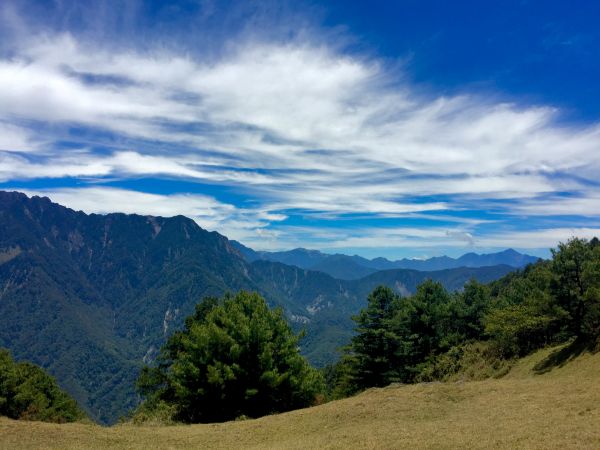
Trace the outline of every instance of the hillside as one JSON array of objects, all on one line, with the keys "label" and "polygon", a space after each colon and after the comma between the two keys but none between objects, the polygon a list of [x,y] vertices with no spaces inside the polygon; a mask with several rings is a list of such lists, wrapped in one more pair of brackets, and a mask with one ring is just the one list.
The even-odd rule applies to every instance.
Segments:
[{"label": "hillside", "polygon": [[597,375],[600,370],[600,354],[573,355],[573,360],[558,362],[565,352],[563,347],[543,350],[519,361],[504,378],[474,382],[432,383],[372,389],[354,397],[311,408],[254,420],[230,422],[221,424],[164,427],[121,425],[110,428],[80,424],[57,425],[44,423],[21,422],[0,418],[0,448],[50,448],[73,449],[98,448],[256,448],[523,448],[553,449],[574,448],[588,449],[600,447],[600,379]]},{"label": "hillside", "polygon": [[471,276],[485,282],[500,277],[512,269],[507,266],[428,272],[397,270],[378,272],[360,280],[338,280],[326,274],[268,261],[246,262],[225,236],[204,230],[192,220],[182,216],[169,218],[120,214],[97,215],[74,211],[40,197],[29,198],[21,193],[0,192],[0,346],[10,349],[17,360],[28,360],[47,369],[95,420],[109,424],[128,411],[137,401],[133,386],[141,365],[152,361],[167,337],[180,326],[202,297],[243,289],[261,292],[272,306],[282,306],[296,331],[306,327],[307,335],[302,342],[302,351],[314,365],[322,366],[338,358],[337,349],[348,342],[354,325],[350,318],[364,306],[367,293],[378,284],[387,284],[403,294],[413,292],[417,284],[427,278],[440,281],[449,290],[460,289]]}]

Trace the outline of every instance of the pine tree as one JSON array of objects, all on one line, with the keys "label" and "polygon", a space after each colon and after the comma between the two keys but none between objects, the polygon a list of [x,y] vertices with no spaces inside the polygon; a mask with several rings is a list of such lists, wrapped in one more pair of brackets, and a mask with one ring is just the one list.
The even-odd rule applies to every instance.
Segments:
[{"label": "pine tree", "polygon": [[396,374],[396,366],[393,356],[395,352],[396,336],[390,331],[389,322],[395,309],[395,304],[401,300],[389,287],[379,286],[368,296],[368,306],[352,319],[357,323],[356,334],[351,341],[349,358],[347,359],[350,381],[355,390],[371,387],[377,387],[384,386],[397,379]]},{"label": "pine tree", "polygon": [[553,255],[552,268],[555,277],[552,286],[552,291],[558,302],[569,314],[569,328],[577,337],[587,339],[597,337],[600,332],[600,247],[595,239],[590,242],[583,239],[574,238],[565,243],[559,244],[558,249],[552,251]]},{"label": "pine tree", "polygon": [[138,383],[141,393],[147,398],[148,406],[166,404],[174,408],[176,419],[192,423],[230,420],[240,416],[257,417],[272,413],[286,411],[311,405],[324,389],[322,377],[298,352],[298,337],[293,334],[280,309],[270,310],[264,299],[257,294],[243,291],[234,296],[227,296],[223,300],[207,299],[198,306],[195,314],[187,319],[185,329],[175,334],[163,348],[161,359],[157,367],[144,369]]}]

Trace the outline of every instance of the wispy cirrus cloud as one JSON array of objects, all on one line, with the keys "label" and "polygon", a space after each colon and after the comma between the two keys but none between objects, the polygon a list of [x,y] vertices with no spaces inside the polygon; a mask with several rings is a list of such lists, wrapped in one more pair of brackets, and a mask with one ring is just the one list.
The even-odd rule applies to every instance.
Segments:
[{"label": "wispy cirrus cloud", "polygon": [[[233,237],[271,246],[308,245],[317,241],[318,222],[301,243],[279,222],[294,212],[319,220],[336,220],[345,215],[358,213],[381,219],[442,212],[456,220],[466,211],[484,211],[490,221],[501,221],[514,230],[494,239],[488,227],[438,226],[434,216],[421,224],[431,232],[429,236],[395,235],[378,224],[359,232],[338,233],[328,247],[379,247],[380,241],[403,247],[423,241],[423,245],[456,246],[525,244],[520,217],[573,214],[598,217],[597,176],[600,171],[600,124],[561,124],[559,111],[551,107],[493,101],[478,95],[437,96],[432,92],[425,95],[402,77],[403,68],[394,67],[380,58],[348,52],[326,39],[321,42],[299,34],[288,40],[242,39],[216,54],[185,53],[166,46],[144,47],[91,41],[69,31],[22,34],[0,58],[0,181],[16,183],[23,180],[72,177],[100,184],[105,177],[124,180],[151,177],[222,186],[244,194],[255,205],[251,213],[242,205],[226,204],[212,197],[174,192],[165,197],[140,192],[130,197],[138,201],[135,212],[154,214],[167,203],[177,203],[177,213],[193,216],[205,226],[229,232]],[[89,188],[54,191],[55,199],[77,205],[77,199],[91,211],[96,203],[134,212],[127,204],[113,203],[116,189]],[[540,228],[540,233],[528,235],[538,248],[545,246],[552,230]],[[195,214],[197,204],[211,205],[210,214]]]},{"label": "wispy cirrus cloud", "polygon": [[29,130],[20,126],[4,122],[0,122],[0,152],[27,152],[34,151],[40,147],[39,143],[36,142],[34,134]]}]

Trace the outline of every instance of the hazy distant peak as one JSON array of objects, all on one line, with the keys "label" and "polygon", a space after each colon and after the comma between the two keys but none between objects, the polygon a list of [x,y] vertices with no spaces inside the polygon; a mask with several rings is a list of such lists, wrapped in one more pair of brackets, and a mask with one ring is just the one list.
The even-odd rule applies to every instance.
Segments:
[{"label": "hazy distant peak", "polygon": [[255,251],[233,240],[234,245],[248,261],[265,260],[292,265],[308,270],[315,270],[324,272],[336,278],[349,280],[358,279],[378,271],[394,269],[410,269],[422,271],[432,271],[463,267],[473,268],[500,265],[504,265],[515,268],[520,268],[539,260],[536,257],[520,253],[511,248],[494,253],[480,254],[473,252],[466,253],[458,258],[453,258],[445,255],[422,259],[413,259],[405,258],[393,261],[383,257],[368,259],[357,255],[351,256],[338,253],[334,254],[327,254],[319,251],[302,248],[297,248],[287,251],[270,252],[266,251]]}]

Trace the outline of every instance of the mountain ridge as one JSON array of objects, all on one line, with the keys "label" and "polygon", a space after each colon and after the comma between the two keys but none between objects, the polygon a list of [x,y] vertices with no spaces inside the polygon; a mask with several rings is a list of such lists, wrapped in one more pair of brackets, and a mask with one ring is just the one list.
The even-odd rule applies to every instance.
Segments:
[{"label": "mountain ridge", "polygon": [[400,269],[409,269],[429,272],[453,268],[468,267],[475,268],[499,265],[507,265],[516,269],[538,261],[540,258],[518,252],[511,248],[495,253],[480,254],[472,252],[467,253],[457,258],[446,256],[433,257],[423,260],[405,258],[393,261],[382,257],[368,259],[357,255],[329,254],[314,250],[298,248],[287,251],[270,252],[266,251],[256,251],[232,239],[231,244],[250,262],[258,260],[268,260],[296,266],[304,269],[322,271],[338,279],[351,280],[359,279],[381,270]]}]

